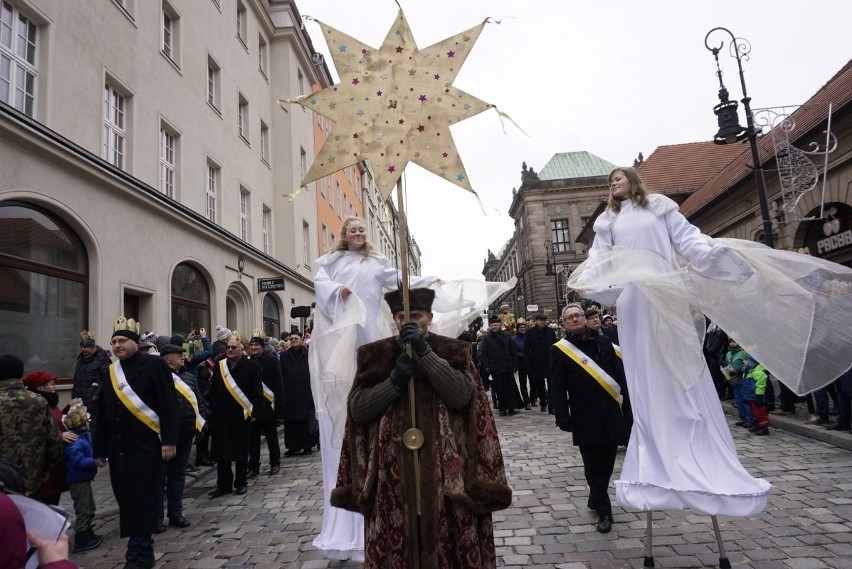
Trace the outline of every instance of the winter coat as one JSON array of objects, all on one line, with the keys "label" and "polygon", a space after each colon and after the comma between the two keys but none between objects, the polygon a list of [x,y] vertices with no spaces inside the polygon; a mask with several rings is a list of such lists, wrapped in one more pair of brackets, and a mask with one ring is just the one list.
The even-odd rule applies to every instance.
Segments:
[{"label": "winter coat", "polygon": [[67,483],[91,482],[97,474],[97,466],[94,457],[93,448],[88,432],[78,433],[78,439],[71,443],[66,443],[65,447],[63,460],[65,469]]},{"label": "winter coat", "polygon": [[315,412],[315,406],[312,394],[310,373],[308,361],[308,348],[302,346],[298,348],[290,348],[282,353],[280,362],[283,378],[283,420],[288,421],[297,421],[308,420]]},{"label": "winter coat", "polygon": [[[195,411],[191,403],[179,392],[177,392],[177,398],[179,422],[179,427],[182,433],[189,430],[195,431],[196,426],[196,416]],[[199,407],[202,417],[206,417],[205,411],[208,404],[202,400],[199,393],[196,377],[186,368],[180,368],[176,373],[191,389],[199,403]]]},{"label": "winter coat", "polygon": [[524,352],[524,342],[525,334],[517,334],[512,336],[512,343],[515,350],[517,362],[517,366],[520,368],[525,367]]},{"label": "winter coat", "polygon": [[751,401],[755,399],[755,396],[765,396],[767,382],[769,377],[766,369],[761,364],[757,364],[744,372],[743,382],[740,388],[742,396],[745,401]]},{"label": "winter coat", "polygon": [[[212,439],[211,446],[211,458],[217,461],[248,461],[251,429],[251,417],[245,418],[243,409],[226,388],[218,362],[211,378],[210,397],[210,405],[212,412],[210,431]],[[235,382],[256,409],[263,405],[270,406],[263,396],[261,379],[262,369],[259,363],[243,356],[233,364],[224,359]]]},{"label": "winter coat", "polygon": [[588,328],[586,334],[579,338],[572,335],[565,336],[567,340],[578,348],[613,378],[620,387],[623,400],[620,408],[613,397],[584,369],[557,346],[550,348],[550,393],[557,427],[571,431],[574,445],[591,445],[626,441],[629,437],[633,420],[622,361],[616,354],[611,342],[607,337]]},{"label": "winter coat", "polygon": [[49,406],[44,398],[26,389],[19,378],[0,379],[0,456],[20,467],[23,472],[27,494],[35,494],[41,486],[44,474],[50,471],[62,458],[62,442]]},{"label": "winter coat", "polygon": [[[68,490],[65,470],[62,462],[60,460],[49,472],[48,478],[41,485],[38,492],[39,496],[56,496]],[[62,418],[62,412],[58,406],[51,406],[50,408],[56,428],[60,434],[66,431]]]},{"label": "winter coat", "polygon": [[491,374],[513,374],[516,366],[516,353],[510,336],[504,331],[495,332],[490,331],[481,337],[479,350],[480,356],[480,364]]},{"label": "winter coat", "polygon": [[97,345],[89,355],[84,357],[82,353],[78,355],[75,368],[71,398],[82,398],[84,405],[90,410],[94,409],[99,388],[104,377],[108,377],[108,366],[112,363],[109,353]]},{"label": "winter coat", "polygon": [[161,493],[160,472],[162,446],[176,446],[178,439],[178,416],[177,397],[170,369],[161,357],[137,351],[121,363],[127,382],[144,403],[158,415],[160,424],[160,436],[127,409],[116,393],[108,372],[102,382],[97,408],[97,427],[94,431],[94,450],[96,458],[105,457],[109,459],[112,488],[119,506],[120,524],[120,537],[147,535],[154,532],[160,512]]},{"label": "winter coat", "polygon": [[528,328],[524,336],[524,349],[525,363],[530,376],[534,378],[544,378],[549,376],[550,366],[549,358],[550,348],[557,341],[555,331],[548,327],[540,328],[536,325]]},{"label": "winter coat", "polygon": [[257,362],[260,366],[262,371],[261,380],[264,385],[271,390],[274,396],[274,410],[272,406],[264,396],[263,402],[253,413],[254,418],[258,420],[271,420],[281,416],[284,404],[282,372],[280,363],[277,357],[266,352],[262,352],[259,356],[249,356],[249,359]]}]

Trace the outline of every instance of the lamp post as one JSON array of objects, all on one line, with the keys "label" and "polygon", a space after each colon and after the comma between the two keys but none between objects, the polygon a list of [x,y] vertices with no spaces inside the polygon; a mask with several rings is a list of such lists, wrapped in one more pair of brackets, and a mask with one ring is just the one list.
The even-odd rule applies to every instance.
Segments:
[{"label": "lamp post", "polygon": [[556,314],[556,318],[560,319],[559,286],[559,273],[555,267],[555,252],[551,240],[544,241],[544,246],[546,250],[546,276],[554,275],[555,290]]},{"label": "lamp post", "polygon": [[[772,225],[766,196],[762,165],[760,157],[757,136],[759,132],[754,125],[754,120],[750,105],[751,100],[747,93],[742,64],[743,56],[747,59],[751,49],[750,43],[745,39],[735,37],[731,31],[723,27],[717,27],[710,30],[705,37],[705,48],[712,52],[715,59],[719,84],[719,95],[720,103],[713,108],[717,117],[719,129],[713,140],[715,144],[732,144],[748,138],[750,145],[763,225],[764,244],[774,248]],[[719,65],[719,53],[724,46],[724,40],[716,47],[712,47],[708,42],[711,35],[716,31],[727,33],[731,39],[730,47],[731,55],[737,62],[743,98],[741,100],[745,110],[747,125],[743,127],[739,125],[737,102],[729,100],[729,94],[722,80],[722,72]]]}]

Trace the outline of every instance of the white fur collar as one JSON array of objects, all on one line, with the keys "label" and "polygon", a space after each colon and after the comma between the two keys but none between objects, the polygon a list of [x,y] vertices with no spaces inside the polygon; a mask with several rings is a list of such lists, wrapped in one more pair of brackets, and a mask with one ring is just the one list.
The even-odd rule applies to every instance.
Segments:
[{"label": "white fur collar", "polygon": [[[659,217],[665,215],[671,211],[678,209],[678,204],[668,197],[661,194],[648,194],[648,205],[647,209]],[[598,217],[593,226],[596,232],[604,231],[608,231],[611,227],[617,215],[618,214],[607,208],[605,212]]]}]

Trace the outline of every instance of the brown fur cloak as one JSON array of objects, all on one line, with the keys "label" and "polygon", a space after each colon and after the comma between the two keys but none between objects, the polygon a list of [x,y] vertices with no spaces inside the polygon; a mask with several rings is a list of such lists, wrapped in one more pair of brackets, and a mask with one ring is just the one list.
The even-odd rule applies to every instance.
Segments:
[{"label": "brown fur cloak", "polygon": [[[408,397],[404,394],[395,400],[378,420],[365,424],[357,424],[348,417],[338,473],[337,487],[331,493],[331,505],[362,513],[365,517],[365,568],[436,568],[492,568],[496,565],[491,512],[510,507],[512,491],[506,482],[502,453],[489,403],[471,359],[469,343],[429,333],[427,340],[435,353],[457,370],[462,370],[475,387],[469,404],[461,410],[448,410],[422,370],[415,376],[417,423],[424,436],[424,443],[418,452],[421,476],[421,516],[416,515],[413,452],[403,447],[403,434],[411,425]],[[357,371],[353,387],[376,384],[388,378],[402,349],[394,337],[361,346],[357,356]]]}]

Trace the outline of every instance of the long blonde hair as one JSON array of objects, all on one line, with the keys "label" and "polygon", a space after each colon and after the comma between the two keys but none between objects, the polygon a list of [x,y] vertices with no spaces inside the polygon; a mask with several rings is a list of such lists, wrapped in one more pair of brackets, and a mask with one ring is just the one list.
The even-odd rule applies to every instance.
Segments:
[{"label": "long blonde hair", "polygon": [[[640,207],[647,207],[648,203],[648,192],[644,187],[643,183],[636,170],[631,167],[619,167],[612,170],[608,177],[608,184],[611,183],[613,176],[618,172],[623,173],[629,182],[629,194],[628,198],[636,205]],[[621,208],[621,202],[615,199],[610,192],[607,203],[608,208],[617,213]]]},{"label": "long blonde hair", "polygon": [[[335,249],[337,251],[348,251],[348,242],[346,238],[346,234],[350,224],[356,221],[360,222],[365,225],[366,230],[366,224],[362,218],[355,216],[349,216],[344,219],[340,234],[340,237]],[[361,251],[364,257],[368,257],[373,250],[373,246],[366,239]]]}]

